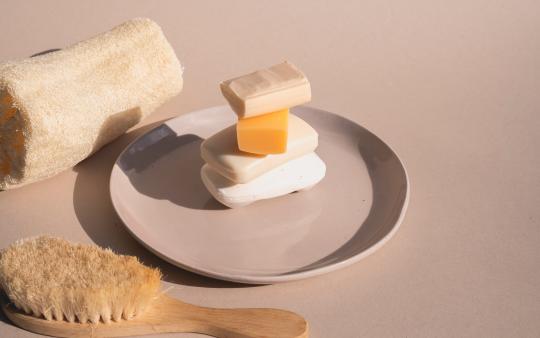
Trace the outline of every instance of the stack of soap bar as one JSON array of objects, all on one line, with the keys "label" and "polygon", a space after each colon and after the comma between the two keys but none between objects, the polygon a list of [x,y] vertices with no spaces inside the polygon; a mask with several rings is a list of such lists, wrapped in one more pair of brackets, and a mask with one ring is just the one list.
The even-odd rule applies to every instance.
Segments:
[{"label": "stack of soap bar", "polygon": [[201,146],[201,155],[206,163],[201,170],[202,180],[210,193],[221,203],[232,208],[244,206],[259,200],[272,198],[288,194],[295,191],[306,190],[317,184],[324,177],[326,170],[325,164],[314,152],[318,145],[318,134],[309,124],[289,112],[290,107],[307,102],[311,96],[310,85],[306,78],[298,69],[288,62],[287,62],[221,83],[221,89],[225,97],[238,116],[238,123],[220,131],[203,142]]}]

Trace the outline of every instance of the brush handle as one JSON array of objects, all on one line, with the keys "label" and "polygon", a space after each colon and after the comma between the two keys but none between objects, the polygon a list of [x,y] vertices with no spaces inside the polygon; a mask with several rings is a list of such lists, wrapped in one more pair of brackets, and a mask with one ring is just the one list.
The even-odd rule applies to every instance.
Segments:
[{"label": "brush handle", "polygon": [[289,311],[274,309],[218,309],[202,307],[185,303],[162,294],[144,314],[132,320],[124,320],[107,324],[102,323],[92,324],[69,323],[65,321],[48,320],[27,315],[16,309],[6,300],[0,297],[2,309],[8,318],[16,325],[30,331],[50,336],[76,338],[126,337],[162,333],[182,333],[187,332],[200,333],[222,338],[308,338],[308,323],[299,315]]},{"label": "brush handle", "polygon": [[289,311],[265,308],[227,309],[221,309],[201,307],[184,303],[171,298],[171,302],[175,302],[178,310],[177,322],[178,326],[176,332],[194,332],[201,333],[221,338],[261,338],[265,337],[280,338],[308,338],[308,325],[304,318],[297,314]]}]

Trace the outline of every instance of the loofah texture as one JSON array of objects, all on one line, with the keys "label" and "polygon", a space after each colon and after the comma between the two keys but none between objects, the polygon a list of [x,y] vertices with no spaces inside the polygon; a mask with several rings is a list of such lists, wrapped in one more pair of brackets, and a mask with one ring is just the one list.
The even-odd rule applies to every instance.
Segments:
[{"label": "loofah texture", "polygon": [[166,101],[179,93],[183,87],[182,67],[161,29],[156,23],[148,19],[138,18],[129,21],[109,31],[61,50],[23,60],[0,63],[0,189],[4,190],[23,185],[52,176],[75,165],[132,127]]},{"label": "loofah texture", "polygon": [[0,258],[0,285],[16,307],[37,317],[60,320],[97,323],[101,320],[106,323],[112,320],[129,319],[143,312],[148,305],[158,294],[161,274],[159,270],[147,267],[140,263],[136,257],[115,254],[109,249],[103,249],[93,245],[74,244],[59,238],[43,236],[19,241],[2,251]]}]

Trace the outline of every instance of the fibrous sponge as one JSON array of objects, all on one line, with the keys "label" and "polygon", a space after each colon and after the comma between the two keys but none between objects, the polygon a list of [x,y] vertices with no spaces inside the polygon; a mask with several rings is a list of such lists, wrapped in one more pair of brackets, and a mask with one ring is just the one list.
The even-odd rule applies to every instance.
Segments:
[{"label": "fibrous sponge", "polygon": [[182,66],[159,26],[149,19],[137,18],[124,23],[109,31],[61,50],[18,61],[0,62],[0,189],[4,190],[47,178],[73,166],[123,133],[166,101],[179,93],[183,87]]}]

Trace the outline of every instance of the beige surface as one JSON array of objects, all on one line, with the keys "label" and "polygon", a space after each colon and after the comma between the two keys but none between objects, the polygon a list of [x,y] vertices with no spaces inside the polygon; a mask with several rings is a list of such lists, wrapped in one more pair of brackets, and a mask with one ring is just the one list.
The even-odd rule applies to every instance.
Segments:
[{"label": "beige surface", "polygon": [[[147,124],[196,109],[224,103],[217,85],[220,81],[288,58],[306,72],[312,84],[313,105],[348,116],[381,136],[403,157],[413,185],[409,211],[400,231],[382,250],[350,268],[309,280],[269,286],[246,287],[210,280],[173,268],[142,249],[124,230],[109,202],[107,180],[114,158],[137,132],[133,132],[105,148],[73,169],[52,179],[12,191],[0,193],[0,247],[23,236],[49,232],[75,240],[110,246],[121,252],[141,255],[146,262],[161,267],[172,294],[186,301],[208,306],[258,306],[281,307],[299,312],[310,321],[313,337],[443,337],[508,336],[535,337],[540,335],[540,185],[538,149],[540,145],[540,3],[533,1],[498,2],[494,1],[368,1],[329,3],[308,1],[258,2],[201,2],[181,3],[149,1],[35,2],[1,0],[2,24],[0,59],[18,58],[85,38],[133,16],[148,16],[159,22],[186,67],[184,92],[148,119]],[[30,337],[34,336],[0,321],[0,337]]]}]

